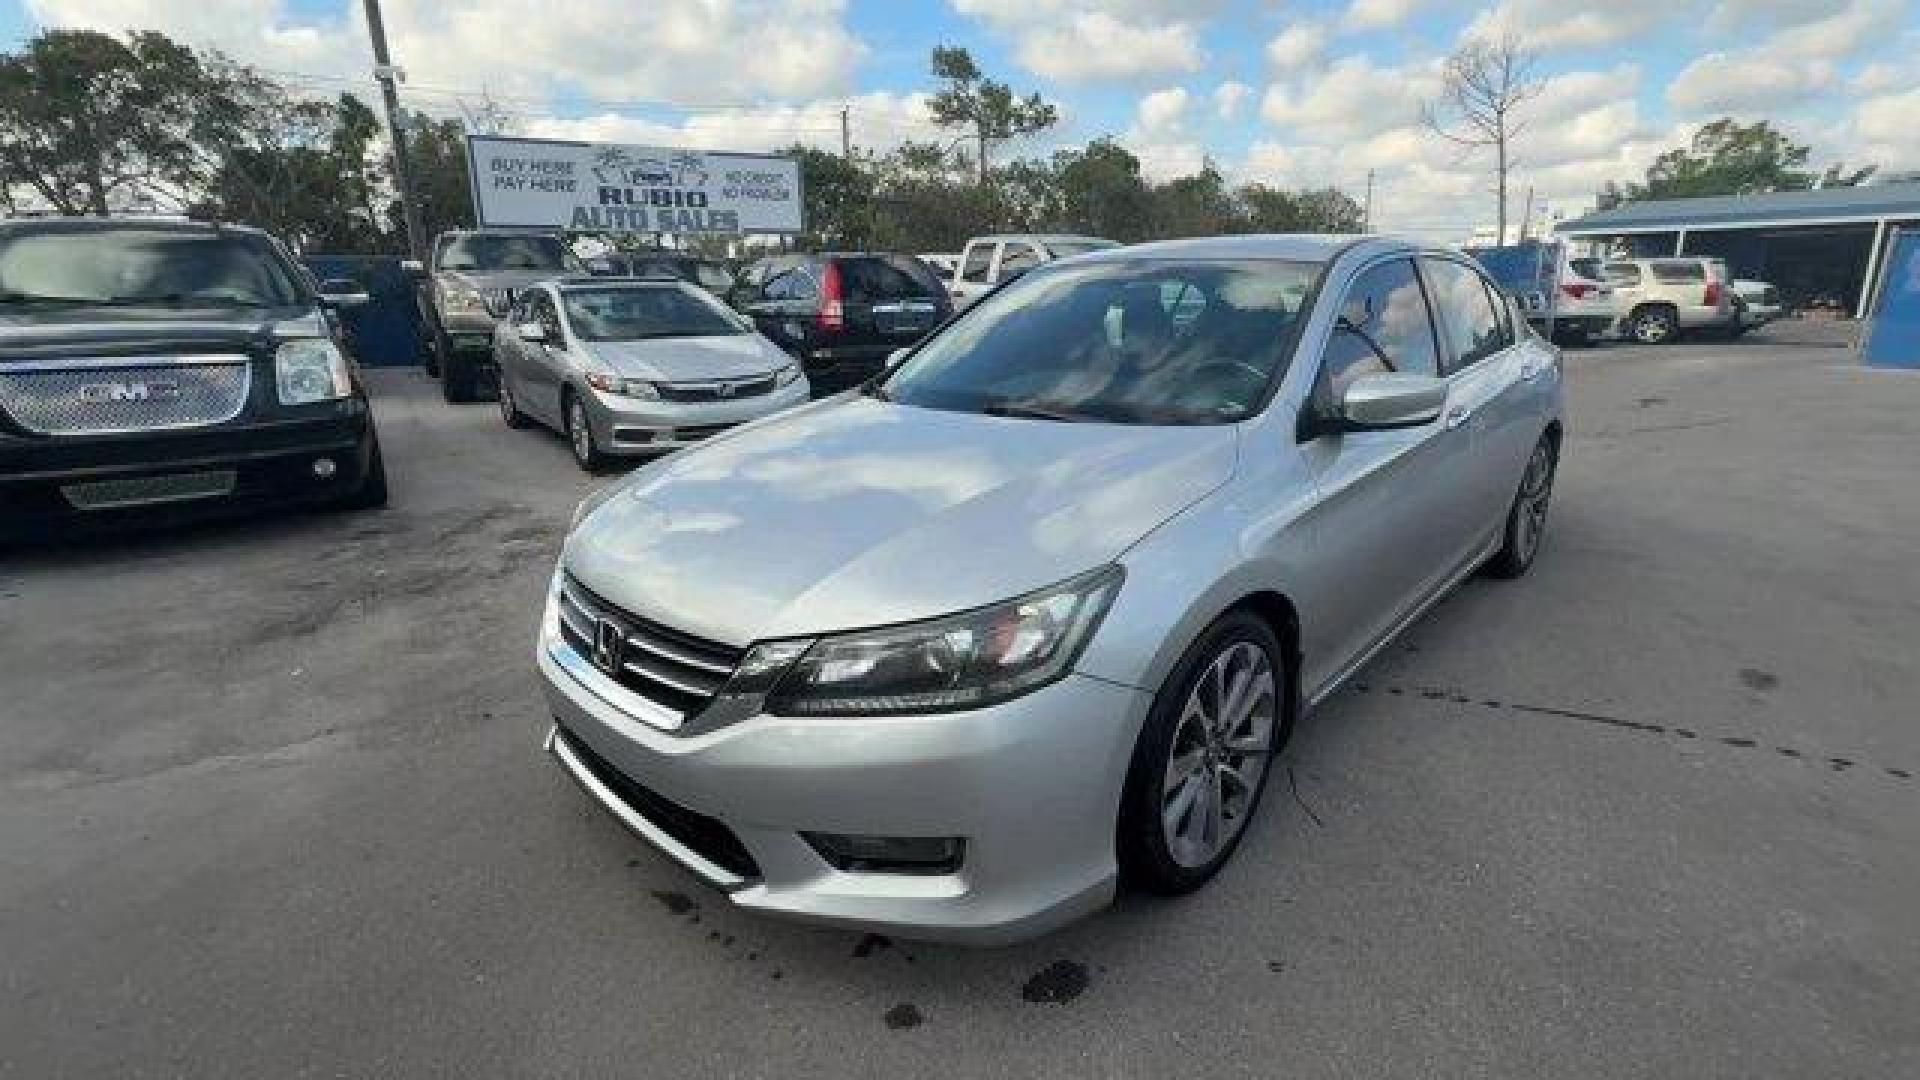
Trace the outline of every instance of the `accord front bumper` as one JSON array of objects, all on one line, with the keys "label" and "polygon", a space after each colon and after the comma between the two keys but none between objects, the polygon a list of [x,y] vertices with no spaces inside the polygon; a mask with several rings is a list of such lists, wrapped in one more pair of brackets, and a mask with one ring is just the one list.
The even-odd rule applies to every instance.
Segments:
[{"label": "accord front bumper", "polygon": [[[1150,698],[1138,690],[1077,674],[997,707],[939,715],[863,718],[757,716],[717,730],[685,737],[654,727],[611,704],[568,670],[580,662],[565,641],[544,630],[536,652],[556,726],[547,746],[575,781],[626,825],[743,908],[914,938],[994,943],[1030,937],[1107,905],[1115,889],[1115,822],[1129,759]],[[832,865],[802,834],[962,838],[965,858],[952,873],[845,872]]]}]

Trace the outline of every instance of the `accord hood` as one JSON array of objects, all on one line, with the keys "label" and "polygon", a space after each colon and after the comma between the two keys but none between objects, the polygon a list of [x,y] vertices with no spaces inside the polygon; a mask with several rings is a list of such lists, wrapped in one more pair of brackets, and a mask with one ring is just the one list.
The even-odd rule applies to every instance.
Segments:
[{"label": "accord hood", "polygon": [[1153,529],[1226,481],[1236,462],[1236,431],[1230,426],[1156,427],[1038,421],[919,409],[858,396],[826,401],[762,422],[634,473],[573,532],[562,559],[591,590],[645,618],[727,644],[895,623],[946,614],[1017,596],[1110,562]]},{"label": "accord hood", "polygon": [[791,362],[791,358],[755,332],[732,335],[664,338],[630,341],[592,341],[580,343],[587,353],[624,378],[674,382],[743,378],[767,374]]}]

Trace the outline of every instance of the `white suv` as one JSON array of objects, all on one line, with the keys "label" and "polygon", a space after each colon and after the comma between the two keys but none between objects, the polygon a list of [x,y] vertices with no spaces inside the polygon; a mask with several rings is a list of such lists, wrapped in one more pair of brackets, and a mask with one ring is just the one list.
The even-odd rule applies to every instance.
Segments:
[{"label": "white suv", "polygon": [[964,308],[1004,280],[1048,261],[1118,246],[1114,241],[1094,237],[1067,235],[1017,234],[978,237],[970,240],[950,280],[948,290],[956,310]]},{"label": "white suv", "polygon": [[1619,310],[1624,314],[1624,331],[1641,344],[1662,344],[1673,340],[1685,331],[1717,331],[1734,337],[1747,328],[1741,315],[1726,262],[1718,258],[1677,257],[1673,258],[1607,260],[1602,269],[1614,289]]}]

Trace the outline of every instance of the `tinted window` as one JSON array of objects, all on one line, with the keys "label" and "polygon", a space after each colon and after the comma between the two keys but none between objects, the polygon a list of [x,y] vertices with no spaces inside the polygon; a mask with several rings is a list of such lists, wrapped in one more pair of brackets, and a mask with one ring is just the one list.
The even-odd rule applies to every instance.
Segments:
[{"label": "tinted window", "polygon": [[1651,268],[1657,281],[1668,284],[1679,284],[1705,281],[1706,275],[1704,264],[1696,261],[1663,261],[1651,263]]},{"label": "tinted window", "polygon": [[549,236],[526,236],[469,234],[451,237],[439,260],[439,268],[449,270],[471,270],[483,272],[505,270],[561,270],[567,268],[567,250],[558,238]]},{"label": "tinted window", "polygon": [[937,296],[938,284],[918,261],[904,257],[861,257],[837,259],[844,299],[851,302],[868,302],[898,299],[928,299]]},{"label": "tinted window", "polygon": [[1472,365],[1511,345],[1510,333],[1501,309],[1483,278],[1464,265],[1443,259],[1423,260],[1433,292],[1433,302],[1440,315],[1440,325],[1446,337],[1451,361],[1448,369],[1456,370]]},{"label": "tinted window", "polygon": [[570,288],[563,294],[568,317],[577,337],[590,341],[627,341],[659,338],[731,335],[746,332],[710,295],[691,287],[666,285],[616,288]]},{"label": "tinted window", "polygon": [[1003,251],[999,275],[1004,278],[1012,274],[1022,272],[1038,265],[1042,261],[1039,251],[1029,244],[1008,244]]},{"label": "tinted window", "polygon": [[1600,259],[1591,258],[1576,258],[1569,261],[1569,266],[1576,274],[1589,279],[1600,280],[1603,276]]},{"label": "tinted window", "polygon": [[699,262],[694,265],[694,283],[716,295],[724,295],[733,285],[732,275],[723,267],[718,264],[706,262]]},{"label": "tinted window", "polygon": [[549,294],[544,291],[535,291],[528,302],[528,313],[531,320],[540,323],[546,332],[548,343],[558,347],[564,345],[564,338],[556,308]]},{"label": "tinted window", "polygon": [[1606,279],[1628,287],[1638,286],[1642,281],[1643,275],[1638,265],[1629,263],[1610,263],[1605,265],[1605,275]]},{"label": "tinted window", "polygon": [[128,228],[89,230],[15,228],[0,233],[0,305],[52,300],[193,307],[252,307],[287,306],[300,303],[304,292],[291,268],[261,236],[226,232]]},{"label": "tinted window", "polygon": [[991,243],[970,246],[966,253],[961,275],[962,279],[969,282],[984,283],[988,280],[994,247]]},{"label": "tinted window", "polygon": [[1127,423],[1184,424],[1227,422],[1246,417],[1263,402],[1267,387],[1289,361],[1293,324],[1319,264],[1275,261],[1130,261],[1036,270],[996,293],[919,348],[876,392],[907,404],[936,409]]},{"label": "tinted window", "polygon": [[1332,400],[1338,402],[1351,382],[1367,374],[1398,372],[1434,376],[1438,374],[1438,355],[1427,301],[1410,259],[1396,259],[1368,268],[1351,285],[1327,344],[1320,378]]}]

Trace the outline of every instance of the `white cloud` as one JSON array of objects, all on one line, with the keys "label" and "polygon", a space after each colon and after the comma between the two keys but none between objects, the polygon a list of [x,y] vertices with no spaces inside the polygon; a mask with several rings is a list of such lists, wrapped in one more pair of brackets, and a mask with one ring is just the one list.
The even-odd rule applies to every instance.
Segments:
[{"label": "white cloud", "polygon": [[840,147],[839,114],[843,104],[849,109],[854,144],[860,149],[883,152],[909,139],[927,141],[952,137],[934,125],[927,110],[928,94],[872,93],[845,99],[825,99],[794,106],[734,108],[700,112],[679,121],[660,121],[612,111],[571,118],[546,118],[530,122],[526,134],[541,137],[757,151],[780,149],[797,142],[835,151]]},{"label": "white cloud", "polygon": [[1205,151],[1189,130],[1187,119],[1194,97],[1183,87],[1173,86],[1145,95],[1137,105],[1135,122],[1120,140],[1140,159],[1144,173],[1152,179],[1164,179],[1197,171],[1204,163]]},{"label": "white cloud", "polygon": [[1140,128],[1148,130],[1164,130],[1175,126],[1183,119],[1190,101],[1190,94],[1184,87],[1174,86],[1150,93],[1142,98],[1137,107],[1137,123]]},{"label": "white cloud", "polygon": [[[601,99],[711,106],[769,99],[804,100],[847,90],[865,47],[845,26],[845,0],[715,0],[661,7],[630,29],[644,30],[644,43],[610,25],[605,10],[582,4],[548,4],[535,11],[512,0],[391,0],[386,7],[387,28],[395,59],[418,92],[434,87],[530,96],[584,93]],[[30,14],[42,25],[91,27],[117,33],[129,27],[158,29],[192,43],[213,45],[263,69],[365,78],[369,65],[359,4],[346,4],[344,17],[330,20],[299,15],[287,0],[26,0]]]},{"label": "white cloud", "polygon": [[1231,120],[1236,118],[1245,102],[1252,92],[1252,88],[1242,82],[1230,80],[1219,84],[1213,92],[1213,99],[1216,111],[1222,119]]},{"label": "white cloud", "polygon": [[1014,40],[1016,58],[1023,67],[1039,75],[1068,83],[1107,80],[1126,80],[1198,70],[1205,61],[1196,21],[1210,13],[1218,0],[963,0],[950,0],[958,12],[975,17]]},{"label": "white cloud", "polygon": [[1427,0],[1353,0],[1341,21],[1342,28],[1355,31],[1384,29],[1398,26],[1406,22],[1417,10],[1425,4]]},{"label": "white cloud", "polygon": [[1611,0],[1601,5],[1571,8],[1562,0],[1507,0],[1482,10],[1461,33],[1461,39],[1494,39],[1511,33],[1532,48],[1541,50],[1580,49],[1617,44],[1632,39],[1669,40],[1677,6],[1676,0]]},{"label": "white cloud", "polygon": [[1269,63],[1276,71],[1287,73],[1297,69],[1317,65],[1324,55],[1328,42],[1328,32],[1322,24],[1311,21],[1294,22],[1270,40],[1265,48]]},{"label": "white cloud", "polygon": [[1693,61],[1673,78],[1666,91],[1667,100],[1677,108],[1696,115],[1724,111],[1750,112],[1786,103],[1827,85],[1833,73],[1826,65],[1810,66],[1784,63],[1755,49],[1732,53],[1711,52]]},{"label": "white cloud", "polygon": [[1903,93],[1886,95],[1863,101],[1856,110],[1855,127],[1858,135],[1867,140],[1889,144],[1905,143],[1908,149],[1899,155],[1900,163],[1911,163],[1920,154],[1914,147],[1915,118],[1920,115],[1920,88]]},{"label": "white cloud", "polygon": [[1262,116],[1272,124],[1298,128],[1309,136],[1337,138],[1365,137],[1419,121],[1421,102],[1431,99],[1439,87],[1438,69],[1432,62],[1418,62],[1402,67],[1381,67],[1364,55],[1350,55],[1335,62],[1324,72],[1293,86],[1277,83],[1270,86],[1262,102]]}]

